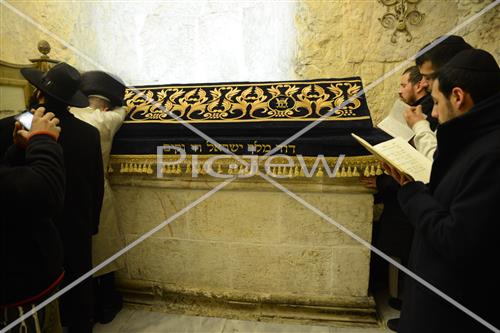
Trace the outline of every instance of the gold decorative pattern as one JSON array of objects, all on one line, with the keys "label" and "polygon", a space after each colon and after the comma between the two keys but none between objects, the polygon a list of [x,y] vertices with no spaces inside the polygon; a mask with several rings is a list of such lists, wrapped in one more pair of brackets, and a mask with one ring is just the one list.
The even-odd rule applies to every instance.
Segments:
[{"label": "gold decorative pattern", "polygon": [[[320,80],[313,82],[283,82],[269,83],[211,84],[196,86],[166,86],[138,88],[138,91],[126,90],[125,101],[129,111],[125,122],[134,123],[149,123],[153,122],[174,123],[180,120],[188,123],[283,121],[313,121],[323,116],[334,108],[339,108],[335,113],[324,120],[368,120],[370,117],[364,96],[360,97],[355,96],[362,90],[362,84],[360,78]],[[176,116],[171,117],[165,110],[169,111]],[[351,98],[352,100],[342,105]]]}]

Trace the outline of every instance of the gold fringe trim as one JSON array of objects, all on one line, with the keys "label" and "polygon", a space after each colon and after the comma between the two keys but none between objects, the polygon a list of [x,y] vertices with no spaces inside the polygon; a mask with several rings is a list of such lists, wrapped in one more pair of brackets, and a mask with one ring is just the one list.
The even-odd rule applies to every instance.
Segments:
[{"label": "gold fringe trim", "polygon": [[[116,173],[121,174],[169,177],[193,177],[193,170],[197,177],[208,175],[204,166],[207,160],[219,155],[198,155],[193,161],[193,155],[186,155],[185,160],[180,163],[167,165],[167,163],[174,163],[179,160],[179,155],[163,155],[162,166],[158,171],[162,174],[157,176],[157,155],[111,155],[108,171],[111,174]],[[380,162],[372,155],[366,156],[345,157],[339,167],[335,177],[346,178],[365,176],[366,177],[379,175],[383,173]],[[316,161],[317,157],[301,157],[307,170],[302,167],[301,162],[296,156],[289,156],[289,160],[280,156],[275,156],[269,169],[271,174],[282,178],[295,178],[306,177],[306,172],[310,176],[311,170]],[[250,175],[251,171],[252,158],[257,160],[258,170],[264,173],[266,160],[271,156],[237,156],[250,164],[245,165],[229,155],[212,161],[211,168],[214,172],[223,175]],[[319,178],[330,177],[321,160],[315,170],[313,176]],[[335,169],[338,157],[324,157],[331,172]]]}]

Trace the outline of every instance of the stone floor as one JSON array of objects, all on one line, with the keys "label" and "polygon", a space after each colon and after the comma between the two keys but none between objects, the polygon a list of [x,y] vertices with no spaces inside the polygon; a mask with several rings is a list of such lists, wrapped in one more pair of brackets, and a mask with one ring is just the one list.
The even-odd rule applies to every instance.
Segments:
[{"label": "stone floor", "polygon": [[304,333],[387,333],[392,332],[385,327],[386,320],[392,318],[397,317],[398,312],[386,306],[387,302],[387,295],[376,296],[378,311],[383,325],[379,328],[347,328],[323,326],[313,326],[282,324],[269,322],[248,321],[219,318],[187,316],[133,309],[125,307],[117,316],[114,321],[106,325],[96,325],[94,328],[94,333],[120,333],[124,332],[137,333],[176,332],[190,333],[194,332],[205,333],[235,333],[239,332],[244,333]]}]

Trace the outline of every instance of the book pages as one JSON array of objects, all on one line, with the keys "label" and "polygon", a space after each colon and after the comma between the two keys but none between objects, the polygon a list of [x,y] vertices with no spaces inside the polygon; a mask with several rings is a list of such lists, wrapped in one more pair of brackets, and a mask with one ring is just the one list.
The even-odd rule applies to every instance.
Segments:
[{"label": "book pages", "polygon": [[399,137],[380,143],[374,146],[370,145],[367,141],[356,135],[352,134],[353,137],[377,158],[390,165],[413,180],[425,183],[429,183],[432,166],[432,161],[428,160],[423,154],[419,153],[416,149],[403,139]]},{"label": "book pages", "polygon": [[411,107],[399,99],[395,101],[395,102],[388,116],[381,121],[377,126],[385,132],[393,137],[400,137],[405,141],[409,141],[415,134],[413,130],[408,126],[404,117],[404,113],[407,108]]}]

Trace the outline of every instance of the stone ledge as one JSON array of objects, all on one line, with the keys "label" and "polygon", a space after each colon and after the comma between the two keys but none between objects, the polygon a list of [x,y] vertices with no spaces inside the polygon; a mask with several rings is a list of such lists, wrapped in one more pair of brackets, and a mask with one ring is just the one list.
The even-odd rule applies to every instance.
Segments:
[{"label": "stone ledge", "polygon": [[338,296],[332,297],[306,297],[299,295],[268,295],[246,293],[214,291],[209,292],[200,290],[182,289],[149,281],[142,281],[123,279],[118,279],[118,285],[124,296],[125,302],[132,307],[139,308],[148,308],[152,310],[189,315],[220,317],[242,320],[269,321],[287,323],[319,325],[343,327],[380,327],[380,323],[377,317],[373,296],[361,297]]},{"label": "stone ledge", "polygon": [[[136,175],[117,175],[113,174],[109,177],[111,186],[116,187],[133,186],[139,188],[153,188],[172,189],[195,190],[210,190],[226,180],[215,178],[203,178],[195,179],[190,177],[182,179],[176,178],[156,178],[152,176]],[[307,179],[294,180],[282,179],[274,179],[280,184],[284,186],[289,190],[293,192],[314,193],[330,193],[353,194],[372,194],[376,191],[367,188],[359,182],[359,177],[353,177],[351,178],[341,178],[309,180]],[[241,191],[282,192],[266,180],[257,176],[249,179],[244,179],[238,178],[223,188],[227,191]]]}]

